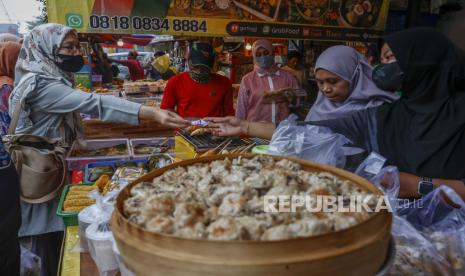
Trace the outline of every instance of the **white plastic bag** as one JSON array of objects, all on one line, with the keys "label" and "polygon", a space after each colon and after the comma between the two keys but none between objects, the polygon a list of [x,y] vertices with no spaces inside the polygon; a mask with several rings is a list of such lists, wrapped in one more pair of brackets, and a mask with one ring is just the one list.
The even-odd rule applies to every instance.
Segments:
[{"label": "white plastic bag", "polygon": [[20,275],[23,276],[38,276],[40,275],[41,267],[41,258],[29,250],[22,246],[20,246],[21,251],[21,255],[20,260],[21,261],[20,268]]},{"label": "white plastic bag", "polygon": [[292,156],[307,160],[321,163],[342,168],[345,166],[345,157],[343,149],[343,145],[348,144],[350,141],[342,135],[334,133],[328,128],[309,125],[303,126],[297,126],[291,118],[280,124],[274,133],[270,143],[268,153],[273,155]]}]

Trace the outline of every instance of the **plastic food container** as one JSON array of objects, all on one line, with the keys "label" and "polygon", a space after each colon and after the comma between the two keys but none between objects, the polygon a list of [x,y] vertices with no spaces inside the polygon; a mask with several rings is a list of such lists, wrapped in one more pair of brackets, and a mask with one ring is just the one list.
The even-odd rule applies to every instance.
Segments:
[{"label": "plastic food container", "polygon": [[79,226],[78,230],[80,241],[81,252],[88,252],[89,250],[88,244],[86,236],[86,230],[88,226],[97,221],[97,219],[101,217],[101,211],[98,207],[98,206],[94,204],[82,210],[78,215],[78,222]]},{"label": "plastic food container", "polygon": [[122,258],[121,258],[119,250],[118,250],[116,242],[113,239],[113,251],[115,255],[116,259],[118,263],[119,268],[121,275],[122,276],[135,276],[135,274],[130,271],[126,266],[124,263]]},{"label": "plastic food container", "polygon": [[[113,169],[113,173],[116,169],[116,164],[114,161],[105,161],[101,162],[97,162],[89,163],[85,165],[84,176],[84,182],[87,183],[91,183],[95,181],[90,181],[89,177],[90,169],[96,167],[111,166]],[[113,175],[109,175],[111,179],[112,176]]]},{"label": "plastic food container", "polygon": [[261,145],[253,147],[252,152],[252,153],[257,154],[267,154],[269,146],[267,145]]},{"label": "plastic food container", "polygon": [[78,213],[80,212],[67,212],[63,211],[63,206],[65,199],[70,187],[73,186],[90,186],[93,184],[67,184],[69,185],[65,185],[64,189],[63,189],[57,209],[56,214],[63,219],[65,226],[74,226],[78,225]]},{"label": "plastic food container", "polygon": [[143,158],[147,158],[152,154],[139,154],[135,153],[134,148],[135,146],[143,144],[151,146],[155,146],[159,145],[168,139],[168,140],[165,145],[169,146],[169,150],[165,153],[173,153],[174,149],[175,142],[174,141],[174,137],[161,137],[157,138],[148,138],[130,139],[129,143],[130,145],[130,151],[131,157],[135,159]]},{"label": "plastic food container", "polygon": [[[128,139],[96,139],[94,140],[84,140],[84,146],[80,145],[77,141],[74,142],[66,158],[68,165],[68,170],[84,170],[86,164],[99,161],[124,160],[130,160],[130,152],[129,143]],[[125,144],[127,149],[127,153],[118,155],[100,156],[78,156],[80,157],[73,156],[75,150],[82,149],[94,150],[98,149],[111,147],[116,146],[121,144]]]},{"label": "plastic food container", "polygon": [[89,251],[93,259],[96,264],[99,271],[100,275],[115,275],[119,271],[119,267],[115,255],[113,251],[113,239],[110,224],[107,222],[97,222],[89,225],[86,230],[86,235],[88,243]]}]

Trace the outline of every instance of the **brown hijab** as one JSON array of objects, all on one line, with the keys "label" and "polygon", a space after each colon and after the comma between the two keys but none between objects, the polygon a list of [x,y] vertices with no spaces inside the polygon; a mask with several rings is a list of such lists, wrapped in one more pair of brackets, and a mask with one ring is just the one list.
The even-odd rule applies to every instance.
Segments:
[{"label": "brown hijab", "polygon": [[14,76],[15,66],[17,61],[21,46],[21,44],[14,42],[1,42],[0,45],[0,86],[3,86],[4,84],[13,85],[14,80]]}]

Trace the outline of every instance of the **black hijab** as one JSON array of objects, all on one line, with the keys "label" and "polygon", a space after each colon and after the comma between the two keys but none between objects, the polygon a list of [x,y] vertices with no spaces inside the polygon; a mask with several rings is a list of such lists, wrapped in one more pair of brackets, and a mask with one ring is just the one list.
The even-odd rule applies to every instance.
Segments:
[{"label": "black hijab", "polygon": [[391,48],[405,76],[402,86],[403,97],[396,102],[379,107],[377,114],[379,152],[387,158],[389,162],[399,167],[400,171],[412,173],[420,176],[459,179],[465,178],[465,53],[457,48],[445,36],[435,29],[427,28],[418,28],[403,31],[387,36],[383,39]]}]

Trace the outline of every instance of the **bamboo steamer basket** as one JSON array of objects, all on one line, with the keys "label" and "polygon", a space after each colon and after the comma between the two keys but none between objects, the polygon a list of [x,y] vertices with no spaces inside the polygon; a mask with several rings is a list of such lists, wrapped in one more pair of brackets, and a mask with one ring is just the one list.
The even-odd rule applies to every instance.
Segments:
[{"label": "bamboo steamer basket", "polygon": [[[129,197],[131,188],[138,183],[152,180],[166,171],[179,166],[185,167],[197,163],[208,163],[215,160],[232,159],[240,156],[251,159],[254,155],[247,154],[229,154],[204,157],[183,161],[151,172],[128,185],[118,196],[115,210],[112,216],[112,230],[122,257],[127,267],[137,275],[175,276],[186,275],[299,275],[375,275],[382,266],[388,254],[392,214],[385,210],[373,214],[367,221],[344,230],[310,237],[276,241],[221,241],[189,239],[168,235],[149,232],[127,220],[123,214],[123,204],[125,199]],[[301,164],[303,169],[309,171],[326,171],[357,184],[363,189],[378,195],[383,194],[375,186],[366,180],[349,172],[322,164],[284,157],[272,157],[278,160],[285,158]]]}]

